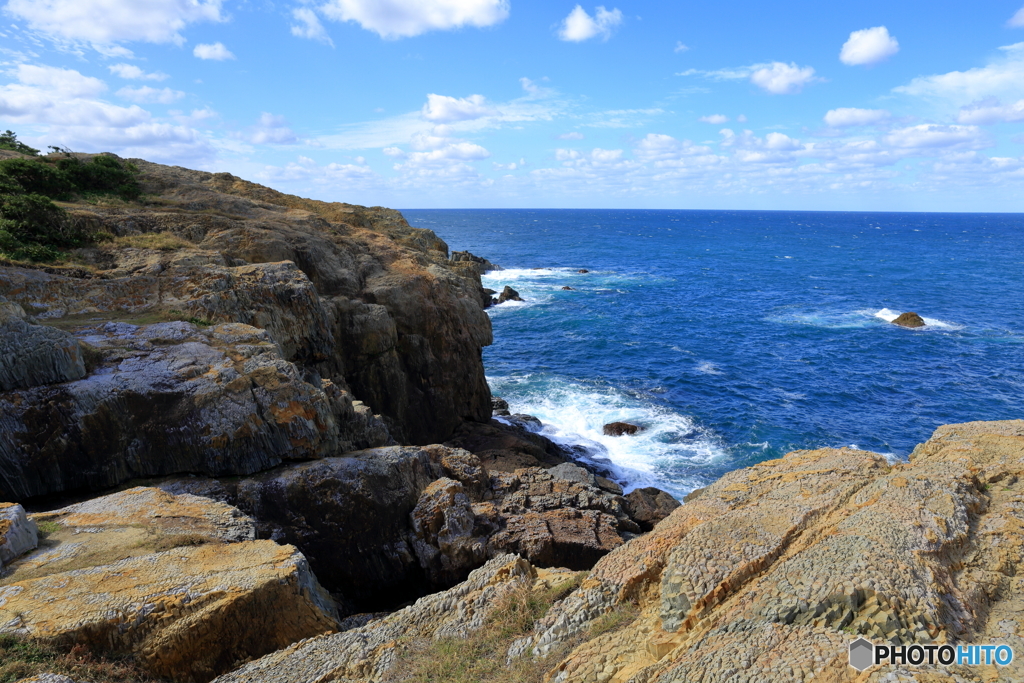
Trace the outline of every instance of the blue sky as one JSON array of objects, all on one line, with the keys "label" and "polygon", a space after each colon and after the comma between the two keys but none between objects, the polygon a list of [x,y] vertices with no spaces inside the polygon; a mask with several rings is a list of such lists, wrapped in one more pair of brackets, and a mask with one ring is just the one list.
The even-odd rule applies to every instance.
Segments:
[{"label": "blue sky", "polygon": [[984,211],[1024,211],[1024,9],[1020,1],[958,2],[607,2],[603,5],[512,0],[7,0],[0,15],[0,128],[12,129],[33,146],[62,145],[78,151],[103,151],[241,176],[285,191],[321,199],[398,207],[588,207]]}]

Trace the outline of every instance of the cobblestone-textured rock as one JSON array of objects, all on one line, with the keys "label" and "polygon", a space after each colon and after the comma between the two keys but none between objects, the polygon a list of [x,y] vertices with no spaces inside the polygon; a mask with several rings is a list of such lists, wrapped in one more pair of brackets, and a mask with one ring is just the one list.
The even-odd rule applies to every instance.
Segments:
[{"label": "cobblestone-textured rock", "polygon": [[[1016,649],[1023,647],[1024,582],[1019,581],[1024,515],[1024,421],[947,425],[914,451],[910,462],[891,465],[879,455],[848,449],[803,451],[728,474],[675,511],[651,532],[616,549],[600,560],[583,584],[536,624],[533,635],[514,644],[511,656],[549,652],[576,637],[584,640],[548,674],[548,681],[659,683],[696,680],[717,682],[822,681],[943,681],[1020,680],[1024,675],[1020,662],[1007,667],[878,666],[859,674],[847,665],[847,644],[860,634],[877,643],[1004,643]],[[600,619],[626,609],[638,616],[622,628],[596,637],[588,635]]]},{"label": "cobblestone-textured rock", "polygon": [[434,638],[463,637],[483,626],[491,610],[505,594],[533,584],[537,572],[522,558],[507,555],[496,557],[472,573],[466,581],[449,590],[422,598],[413,605],[359,628],[309,639],[245,665],[239,669],[216,679],[216,683],[309,683],[313,681],[377,681],[392,666],[400,655],[397,642],[399,638],[430,637]]}]

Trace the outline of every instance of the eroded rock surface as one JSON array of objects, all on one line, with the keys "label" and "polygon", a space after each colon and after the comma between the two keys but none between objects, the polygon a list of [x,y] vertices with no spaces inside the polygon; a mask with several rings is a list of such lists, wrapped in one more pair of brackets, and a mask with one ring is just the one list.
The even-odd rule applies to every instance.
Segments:
[{"label": "eroded rock surface", "polygon": [[106,656],[134,655],[149,674],[181,681],[206,681],[244,661],[338,627],[335,603],[313,576],[304,557],[293,547],[254,539],[254,523],[232,507],[195,496],[175,496],[153,488],[137,488],[35,516],[50,529],[40,548],[6,567],[0,582],[0,631],[69,647],[78,643]]},{"label": "eroded rock surface", "polygon": [[399,653],[399,639],[463,637],[481,628],[491,612],[503,597],[533,584],[538,574],[528,563],[519,557],[504,555],[493,559],[470,575],[466,581],[449,590],[422,598],[412,605],[363,627],[309,639],[245,665],[239,669],[216,679],[216,683],[252,683],[258,681],[273,681],[277,683],[308,683],[312,681],[379,681],[396,663]]},{"label": "eroded rock surface", "polygon": [[[536,625],[534,635],[515,644],[512,654],[549,652],[577,636],[585,639],[547,676],[550,681],[733,681],[740,670],[746,681],[1018,680],[1023,674],[1020,662],[1008,667],[877,666],[861,675],[847,665],[847,646],[859,633],[878,643],[1005,643],[1016,650],[1024,645],[1020,635],[1024,585],[1018,578],[1021,553],[1024,494],[1019,478],[1024,471],[1024,421],[947,425],[914,451],[910,463],[891,465],[879,455],[850,449],[803,451],[728,474],[656,526],[653,532],[629,542],[600,560],[582,586]],[[623,629],[595,637],[586,636],[598,619],[625,609],[639,615]]]},{"label": "eroded rock surface", "polygon": [[0,503],[0,569],[22,555],[38,547],[38,531],[36,523],[28,518],[24,509],[21,505],[12,503]]},{"label": "eroded rock surface", "polygon": [[0,391],[29,388],[40,385],[79,379],[87,373],[80,344],[73,335],[66,332],[32,323],[18,303],[5,303],[0,297]]}]

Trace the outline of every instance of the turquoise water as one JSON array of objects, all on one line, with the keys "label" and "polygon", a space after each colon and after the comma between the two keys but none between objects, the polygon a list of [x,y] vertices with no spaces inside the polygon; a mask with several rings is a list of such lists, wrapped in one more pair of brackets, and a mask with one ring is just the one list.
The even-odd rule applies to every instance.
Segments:
[{"label": "turquoise water", "polygon": [[[679,495],[712,481],[725,472],[802,448],[851,445],[903,459],[941,423],[1024,417],[1024,215],[594,210],[404,210],[411,224],[432,229],[455,249],[467,249],[508,269],[485,276],[485,285],[498,290],[508,283],[526,300],[491,308],[496,342],[483,353],[492,392],[507,399],[514,410],[535,415],[546,423],[545,433],[562,442],[584,444],[589,458],[610,466],[630,486],[656,484]],[[636,437],[604,437],[600,427],[613,420],[633,421],[647,429]],[[920,313],[929,325],[916,331],[898,328],[887,321],[908,309]]]}]

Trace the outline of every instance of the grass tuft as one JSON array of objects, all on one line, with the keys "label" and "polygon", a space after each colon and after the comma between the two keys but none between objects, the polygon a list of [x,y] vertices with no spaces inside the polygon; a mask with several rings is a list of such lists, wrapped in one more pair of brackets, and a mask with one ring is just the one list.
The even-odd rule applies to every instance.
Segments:
[{"label": "grass tuft", "polygon": [[43,673],[63,674],[75,680],[88,681],[92,683],[147,683],[159,680],[146,675],[132,658],[117,659],[96,656],[83,646],[77,645],[70,648],[63,648],[9,634],[0,634],[0,683],[13,683],[22,679]]},{"label": "grass tuft", "polygon": [[114,237],[112,241],[117,247],[129,247],[143,249],[152,249],[164,251],[173,251],[193,246],[190,242],[170,232],[162,232],[158,233],[147,233],[118,237]]}]

